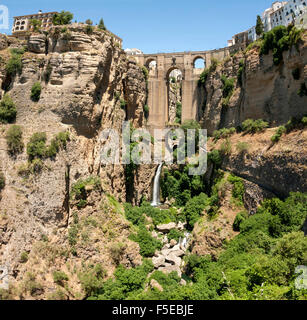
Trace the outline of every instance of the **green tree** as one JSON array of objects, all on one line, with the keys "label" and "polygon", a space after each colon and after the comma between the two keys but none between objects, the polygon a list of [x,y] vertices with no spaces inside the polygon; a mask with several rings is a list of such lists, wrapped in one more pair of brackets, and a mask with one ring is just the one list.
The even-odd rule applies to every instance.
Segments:
[{"label": "green tree", "polygon": [[92,26],[93,25],[93,21],[91,19],[87,19],[85,22],[86,24]]},{"label": "green tree", "polygon": [[73,18],[73,14],[71,12],[67,11],[61,11],[61,12],[54,15],[53,18],[53,24],[56,25],[65,25],[70,24]]},{"label": "green tree", "polygon": [[32,19],[30,20],[30,24],[33,28],[34,33],[35,32],[39,32],[42,24],[42,21],[37,19]]},{"label": "green tree", "polygon": [[13,101],[8,94],[4,94],[3,98],[0,103],[0,123],[12,123],[14,120],[15,122],[17,111],[15,105]]},{"label": "green tree", "polygon": [[35,102],[38,102],[40,98],[42,87],[41,89],[41,85],[40,82],[35,82],[33,86],[32,85],[31,94],[31,100]]},{"label": "green tree", "polygon": [[6,137],[8,152],[12,155],[14,155],[22,152],[24,148],[24,144],[22,140],[22,130],[20,126],[16,125],[12,125],[7,132]]},{"label": "green tree", "polygon": [[101,18],[98,25],[98,28],[102,30],[106,30],[106,29],[103,18]]},{"label": "green tree", "polygon": [[259,37],[260,36],[262,35],[264,31],[264,26],[261,18],[258,14],[257,18],[256,27],[256,33]]}]

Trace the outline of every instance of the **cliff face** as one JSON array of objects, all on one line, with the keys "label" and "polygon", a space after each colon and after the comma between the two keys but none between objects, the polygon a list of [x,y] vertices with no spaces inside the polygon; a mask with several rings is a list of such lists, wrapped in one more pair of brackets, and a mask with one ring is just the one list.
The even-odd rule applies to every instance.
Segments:
[{"label": "cliff face", "polygon": [[[255,119],[263,119],[269,121],[272,126],[276,126],[286,123],[292,116],[301,116],[306,114],[307,96],[299,97],[298,92],[302,83],[307,84],[307,33],[305,33],[297,51],[294,47],[290,50],[283,53],[283,61],[278,67],[273,64],[272,52],[267,55],[259,56],[259,48],[255,47],[246,53],[239,52],[232,57],[230,57],[217,66],[216,71],[210,73],[205,84],[206,96],[206,102],[201,120],[210,134],[215,130],[225,127],[235,127],[241,124],[245,120],[250,118]],[[223,106],[223,88],[222,75],[235,79],[235,86],[234,91],[227,106]],[[240,67],[240,62],[243,63],[245,71],[243,73],[241,86],[238,81],[238,71]],[[291,73],[296,69],[300,69],[300,79],[296,81]]]},{"label": "cliff face", "polygon": [[[49,35],[32,35],[28,42],[28,51],[22,55],[23,70],[13,78],[6,77],[5,65],[10,57],[9,49],[13,47],[21,47],[26,43],[11,39],[1,38],[0,84],[9,94],[16,105],[17,111],[16,124],[22,127],[24,144],[26,145],[34,132],[46,132],[48,143],[58,132],[70,131],[70,140],[66,149],[59,152],[54,160],[44,160],[44,166],[41,174],[31,174],[27,179],[17,174],[27,161],[26,151],[14,158],[8,155],[5,135],[10,125],[1,124],[0,139],[0,170],[4,173],[6,185],[2,193],[0,212],[0,265],[7,265],[18,282],[23,278],[26,267],[20,263],[20,255],[26,251],[30,256],[34,245],[41,240],[42,235],[57,247],[69,251],[68,230],[72,223],[74,210],[85,220],[94,214],[99,217],[103,212],[102,207],[114,202],[104,195],[111,194],[121,201],[126,200],[126,191],[124,167],[120,165],[102,166],[100,162],[100,152],[102,144],[98,137],[103,129],[111,128],[121,132],[123,121],[130,120],[135,128],[143,124],[143,108],[146,98],[146,83],[142,71],[134,62],[130,62],[111,34],[96,29],[88,35],[83,25],[73,25],[66,28],[56,27],[51,29]],[[86,208],[80,210],[68,202],[72,185],[80,179],[85,179],[90,176],[99,176],[103,193],[91,195],[95,198]],[[139,247],[127,240],[129,233],[129,226],[122,217],[113,213],[114,232],[119,232],[117,240],[125,242],[122,257],[127,256],[126,265],[140,264]],[[110,250],[105,246],[99,247],[89,246],[79,250],[76,262],[90,259],[89,262],[100,263],[107,269],[112,269]],[[33,84],[38,81],[42,84],[42,90],[39,102],[33,102],[30,97]],[[101,228],[106,228],[110,221],[103,220],[98,223]],[[58,260],[57,266],[60,270],[68,259]],[[122,100],[126,100],[126,108],[121,107]],[[40,259],[38,253],[35,259]]]}]

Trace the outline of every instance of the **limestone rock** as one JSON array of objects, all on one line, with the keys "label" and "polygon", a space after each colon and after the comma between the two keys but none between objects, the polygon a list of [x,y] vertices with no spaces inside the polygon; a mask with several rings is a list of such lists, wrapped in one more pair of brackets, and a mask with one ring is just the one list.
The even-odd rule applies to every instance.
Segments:
[{"label": "limestone rock", "polygon": [[42,34],[38,34],[40,35],[31,35],[28,41],[28,49],[30,52],[39,53],[45,53],[46,49],[46,36]]},{"label": "limestone rock", "polygon": [[177,245],[177,241],[174,239],[173,238],[170,242],[170,247],[175,247],[173,246]]},{"label": "limestone rock", "polygon": [[157,230],[162,232],[167,233],[171,230],[175,228],[176,228],[176,223],[172,222],[168,224],[159,225],[157,226]]},{"label": "limestone rock", "polygon": [[161,255],[157,257],[153,257],[152,260],[153,264],[155,268],[160,268],[158,267],[164,266],[165,262],[165,257],[162,255]]}]

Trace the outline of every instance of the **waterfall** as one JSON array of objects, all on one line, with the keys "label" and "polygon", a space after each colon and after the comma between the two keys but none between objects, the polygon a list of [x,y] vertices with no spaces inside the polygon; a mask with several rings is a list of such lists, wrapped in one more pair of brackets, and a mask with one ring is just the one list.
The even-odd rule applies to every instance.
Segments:
[{"label": "waterfall", "polygon": [[158,168],[156,173],[154,181],[153,196],[153,200],[151,204],[151,206],[152,206],[156,207],[160,205],[160,179],[163,163],[161,163]]}]

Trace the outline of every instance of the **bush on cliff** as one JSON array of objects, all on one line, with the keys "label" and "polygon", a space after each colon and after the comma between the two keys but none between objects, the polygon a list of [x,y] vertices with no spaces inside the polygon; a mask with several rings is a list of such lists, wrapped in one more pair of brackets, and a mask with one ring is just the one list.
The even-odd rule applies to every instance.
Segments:
[{"label": "bush on cliff", "polygon": [[20,74],[22,71],[23,66],[22,59],[22,55],[24,52],[24,51],[19,49],[18,51],[14,51],[12,48],[11,53],[11,57],[8,61],[5,67],[6,73],[8,76],[13,77],[17,74]]},{"label": "bush on cliff", "polygon": [[279,65],[283,59],[283,52],[290,49],[294,45],[298,50],[298,44],[301,39],[302,30],[295,28],[292,24],[287,27],[283,26],[278,26],[266,33],[264,35],[260,50],[260,54],[264,54],[267,55],[271,50],[273,53],[273,61],[275,65]]},{"label": "bush on cliff", "polygon": [[53,24],[56,25],[66,25],[70,24],[73,18],[73,14],[71,12],[67,11],[61,11],[60,13],[56,13],[53,17]]},{"label": "bush on cliff", "polygon": [[253,134],[255,133],[264,131],[268,126],[269,125],[268,122],[264,121],[261,119],[256,120],[248,119],[244,121],[242,125],[242,129],[245,133],[249,133]]},{"label": "bush on cliff", "polygon": [[12,125],[8,130],[6,134],[6,139],[8,150],[8,151],[11,155],[15,155],[22,152],[24,148],[24,145],[22,137],[22,130],[20,126],[16,125]]},{"label": "bush on cliff", "polygon": [[0,192],[4,189],[5,185],[5,178],[3,173],[1,171],[0,174]]},{"label": "bush on cliff", "polygon": [[7,94],[4,94],[3,98],[0,102],[0,123],[11,123],[15,121],[17,113],[16,107],[13,101],[10,96],[6,93]]},{"label": "bush on cliff", "polygon": [[42,88],[40,82],[35,82],[32,87],[31,90],[31,100],[35,102],[38,102],[40,98]]}]

